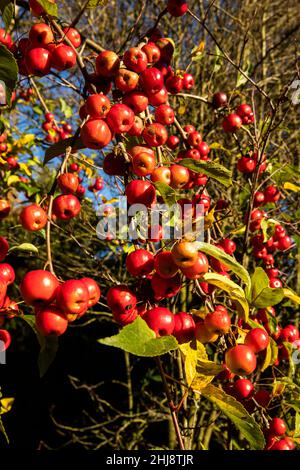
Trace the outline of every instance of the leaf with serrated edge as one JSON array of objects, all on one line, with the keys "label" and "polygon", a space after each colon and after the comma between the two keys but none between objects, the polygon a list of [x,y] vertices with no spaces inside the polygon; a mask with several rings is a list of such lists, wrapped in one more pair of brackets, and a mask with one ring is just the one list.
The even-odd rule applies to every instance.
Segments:
[{"label": "leaf with serrated edge", "polygon": [[201,278],[207,283],[212,284],[221,289],[226,291],[229,295],[231,299],[237,303],[238,313],[240,317],[247,321],[249,314],[249,305],[247,299],[246,299],[244,290],[230,279],[220,274],[216,273],[209,273],[204,274]]},{"label": "leaf with serrated edge", "polygon": [[201,394],[220,409],[233,423],[241,433],[242,437],[246,439],[253,450],[262,450],[265,446],[264,436],[259,426],[246,410],[241,403],[231,396],[226,394],[224,391],[211,384],[209,384],[206,388],[202,390]]},{"label": "leaf with serrated edge", "polygon": [[199,173],[203,173],[222,184],[226,187],[232,186],[231,174],[230,170],[229,170],[218,163],[210,161],[203,161],[186,158],[180,161],[180,165],[184,166],[194,172]]},{"label": "leaf with serrated edge", "polygon": [[230,268],[230,270],[234,272],[237,276],[245,282],[246,286],[246,292],[250,290],[251,282],[250,276],[245,268],[240,264],[231,256],[227,254],[216,246],[203,242],[194,242],[197,243],[197,250],[201,251],[210,256],[212,256],[217,259],[223,264]]},{"label": "leaf with serrated edge", "polygon": [[172,336],[165,336],[157,338],[153,330],[149,328],[146,322],[139,316],[134,322],[126,326],[116,335],[98,340],[99,343],[118,348],[138,356],[147,357],[153,357],[161,355],[178,348],[177,340]]}]

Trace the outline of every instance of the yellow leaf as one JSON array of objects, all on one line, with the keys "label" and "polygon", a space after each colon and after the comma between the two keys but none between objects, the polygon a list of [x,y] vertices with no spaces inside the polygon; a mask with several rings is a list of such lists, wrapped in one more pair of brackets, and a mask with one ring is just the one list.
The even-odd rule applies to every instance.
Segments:
[{"label": "yellow leaf", "polygon": [[0,157],[0,163],[1,165],[5,165],[6,164],[6,160],[4,160],[4,159]]},{"label": "yellow leaf", "polygon": [[240,317],[247,321],[249,313],[249,305],[246,299],[245,293],[243,289],[238,285],[231,280],[224,276],[216,273],[206,273],[202,278],[206,283],[212,284],[228,293],[230,297],[236,304],[238,311]]},{"label": "yellow leaf", "polygon": [[179,346],[179,347],[181,351],[184,356],[184,363],[185,375],[187,383],[190,386],[194,379],[196,374],[197,356],[197,347],[193,348],[190,343],[184,343]]},{"label": "yellow leaf", "polygon": [[180,115],[184,115],[186,111],[186,107],[183,105],[181,105],[177,110],[178,114]]},{"label": "yellow leaf", "polygon": [[13,403],[15,399],[13,398],[4,398],[0,400],[0,415],[4,414],[10,411],[12,407]]},{"label": "yellow leaf", "polygon": [[215,210],[214,208],[205,216],[204,221],[204,228],[207,229],[211,228],[215,220],[214,214]]},{"label": "yellow leaf", "polygon": [[289,182],[285,182],[283,186],[284,189],[290,190],[294,192],[300,192],[300,186],[298,186],[294,184]]},{"label": "yellow leaf", "polygon": [[7,143],[7,149],[6,153],[10,153],[12,150],[12,145],[9,143]]},{"label": "yellow leaf", "polygon": [[19,163],[20,170],[26,174],[27,176],[31,176],[32,174],[27,165],[27,164],[20,162],[22,163]]},{"label": "yellow leaf", "polygon": [[240,235],[244,233],[246,229],[246,227],[244,224],[243,226],[235,230],[231,231],[231,234],[238,235]]},{"label": "yellow leaf", "polygon": [[15,175],[10,175],[7,179],[7,186],[13,185],[12,184],[20,181],[20,180],[19,176]]},{"label": "yellow leaf", "polygon": [[273,365],[277,358],[278,354],[278,348],[276,342],[270,336],[270,341],[268,346],[267,349],[264,361],[261,367],[261,371],[263,372],[265,370],[271,365]]},{"label": "yellow leaf", "polygon": [[29,143],[35,140],[35,135],[33,134],[27,134],[21,138],[16,142],[16,146],[19,148],[23,147]]},{"label": "yellow leaf", "polygon": [[283,289],[284,293],[284,296],[295,302],[296,304],[300,304],[300,297],[295,294],[292,290],[285,288]]},{"label": "yellow leaf", "polygon": [[285,384],[281,383],[282,382],[277,382],[275,381],[273,385],[272,396],[272,397],[276,397],[282,395],[285,389]]},{"label": "yellow leaf", "polygon": [[206,306],[202,306],[201,308],[197,310],[198,309],[191,309],[190,313],[200,318],[204,319],[207,314],[208,312],[209,314],[209,310]]}]

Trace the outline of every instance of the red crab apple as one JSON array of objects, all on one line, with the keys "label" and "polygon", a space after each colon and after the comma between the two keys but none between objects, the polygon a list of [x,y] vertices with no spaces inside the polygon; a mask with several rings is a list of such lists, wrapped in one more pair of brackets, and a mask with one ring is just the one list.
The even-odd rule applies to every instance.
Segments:
[{"label": "red crab apple", "polygon": [[131,275],[136,277],[148,275],[152,271],[154,267],[154,258],[153,254],[148,251],[144,249],[138,249],[127,255],[126,261],[126,267],[128,271]]},{"label": "red crab apple", "polygon": [[150,41],[142,47],[142,51],[146,54],[147,58],[148,64],[153,64],[159,61],[161,56],[161,54],[160,50],[157,45],[153,42]]},{"label": "red crab apple", "polygon": [[88,307],[89,308],[90,308],[97,304],[99,300],[101,295],[101,291],[99,286],[95,280],[91,278],[87,277],[79,280],[86,286],[89,294]]},{"label": "red crab apple", "polygon": [[195,336],[197,340],[204,344],[209,342],[213,342],[217,341],[218,337],[218,334],[208,331],[206,327],[203,322],[197,322],[195,328]]},{"label": "red crab apple", "polygon": [[103,169],[106,174],[111,175],[116,175],[123,176],[126,174],[127,168],[127,163],[123,156],[124,155],[118,155],[112,152],[106,155],[103,162]]},{"label": "red crab apple", "polygon": [[159,48],[161,53],[160,64],[156,64],[157,67],[160,67],[165,68],[170,70],[171,67],[168,67],[172,59],[172,57],[174,53],[175,48],[174,47],[174,43],[170,38],[162,37],[156,41],[156,44]]},{"label": "red crab apple", "polygon": [[44,23],[37,23],[32,26],[29,33],[29,39],[31,43],[31,47],[44,47],[54,42],[54,36],[50,26]]},{"label": "red crab apple", "polygon": [[172,135],[168,137],[167,143],[166,143],[169,149],[174,150],[177,148],[180,143],[180,139],[176,135]]},{"label": "red crab apple", "polygon": [[36,48],[28,49],[25,56],[26,66],[29,73],[33,75],[42,76],[46,75],[50,72],[51,62],[51,53],[47,49],[40,47]]},{"label": "red crab apple", "polygon": [[155,188],[149,181],[137,180],[133,180],[126,186],[125,193],[127,197],[129,205],[136,204],[142,204],[146,206],[146,207],[150,207],[156,200],[156,193]]},{"label": "red crab apple", "polygon": [[287,235],[283,236],[284,237],[279,238],[278,243],[278,248],[280,251],[284,251],[288,249],[292,246],[293,240],[292,242],[292,238]]},{"label": "red crab apple", "polygon": [[174,111],[171,107],[171,106],[165,104],[161,104],[163,105],[158,106],[155,111],[155,120],[159,123],[165,125],[170,125],[174,122],[175,116]]},{"label": "red crab apple", "polygon": [[168,0],[167,7],[167,9],[171,16],[178,17],[182,16],[187,12],[188,8],[188,3],[184,0]]},{"label": "red crab apple", "polygon": [[123,133],[129,131],[132,126],[134,122],[134,114],[131,108],[123,104],[114,104],[110,109],[106,117],[106,121],[110,129],[114,132],[119,133]]},{"label": "red crab apple", "polygon": [[147,67],[148,61],[146,53],[141,49],[137,47],[132,47],[124,53],[123,60],[124,64],[128,69],[133,71],[137,73],[140,73],[144,71]]},{"label": "red crab apple", "polygon": [[143,318],[151,329],[155,332],[158,337],[164,336],[172,334],[174,329],[175,323],[173,313],[169,309],[161,307],[157,307],[147,310],[143,317]]},{"label": "red crab apple", "polygon": [[183,76],[183,88],[186,90],[190,90],[194,87],[195,83],[193,75],[189,73],[185,73]]},{"label": "red crab apple", "polygon": [[178,271],[178,267],[175,263],[171,251],[162,251],[155,256],[154,267],[157,273],[163,278],[170,278],[176,275]]},{"label": "red crab apple", "polygon": [[9,49],[11,49],[13,45],[13,41],[10,34],[2,28],[0,28],[0,44],[2,44],[8,48]]},{"label": "red crab apple", "polygon": [[96,61],[96,72],[98,76],[105,77],[114,77],[118,71],[120,66],[120,60],[118,56],[115,52],[107,50],[103,51],[97,56]]},{"label": "red crab apple", "polygon": [[95,149],[100,149],[104,147],[109,144],[112,139],[112,134],[110,129],[106,122],[101,119],[91,119],[85,123],[81,129],[80,135],[84,145],[88,148]]},{"label": "red crab apple", "polygon": [[182,274],[188,278],[189,279],[196,279],[200,278],[203,274],[207,273],[209,267],[208,260],[205,254],[198,252],[198,257],[195,263],[191,266],[187,268],[181,268]]},{"label": "red crab apple", "polygon": [[125,285],[117,285],[119,286],[112,287],[108,290],[107,295],[107,303],[110,309],[117,314],[123,315],[124,314],[128,314],[134,311],[137,303],[137,299],[134,293]]},{"label": "red crab apple", "polygon": [[6,217],[7,217],[10,212],[11,207],[9,201],[8,201],[4,199],[0,199],[0,221]]},{"label": "red crab apple", "polygon": [[287,450],[292,450],[290,446],[290,443],[286,441],[286,438],[280,440],[275,442],[270,448],[269,450],[275,451],[276,450],[282,451]]},{"label": "red crab apple", "polygon": [[161,277],[157,272],[152,277],[151,282],[151,286],[153,290],[155,300],[159,301],[165,298],[170,298],[176,296],[180,292],[181,286],[181,280],[179,274],[177,274],[171,278],[166,279]]},{"label": "red crab apple", "polygon": [[269,403],[271,399],[271,395],[270,394],[267,390],[263,389],[262,389],[260,390],[259,390],[255,393],[254,398],[257,403],[264,408],[267,408]]},{"label": "red crab apple", "polygon": [[285,423],[281,418],[275,417],[274,417],[270,423],[269,432],[274,435],[277,436],[283,436],[285,433],[287,429]]},{"label": "red crab apple", "polygon": [[123,104],[127,105],[128,107],[132,109],[135,114],[138,114],[146,110],[149,101],[147,96],[146,95],[146,94],[141,91],[133,91],[131,92],[126,94],[123,98]]},{"label": "red crab apple", "polygon": [[252,173],[255,171],[256,165],[256,160],[250,157],[244,156],[243,156],[238,160],[237,165],[237,169],[242,173]]},{"label": "red crab apple", "polygon": [[71,314],[82,315],[87,311],[90,298],[89,291],[85,283],[80,280],[76,280],[72,279],[64,282],[59,288],[56,295],[56,301],[59,308],[66,314]]},{"label": "red crab apple", "polygon": [[71,194],[66,195],[61,195],[55,198],[53,202],[53,212],[56,217],[62,220],[68,220],[78,215],[81,209],[80,203],[76,196]]},{"label": "red crab apple", "polygon": [[234,383],[233,388],[236,395],[239,400],[250,399],[254,392],[254,386],[252,382],[250,380],[246,379],[239,379],[235,382]]},{"label": "red crab apple", "polygon": [[242,125],[242,120],[240,116],[236,114],[232,113],[232,114],[227,115],[224,119],[222,123],[223,130],[227,133],[233,133],[237,131]]},{"label": "red crab apple", "polygon": [[85,104],[85,108],[86,114],[93,118],[102,118],[106,117],[111,107],[111,105],[110,101],[108,97],[102,93],[98,93],[100,94],[94,94],[89,96],[86,101]]},{"label": "red crab apple", "polygon": [[218,92],[213,95],[212,103],[214,108],[216,109],[227,106],[227,95],[223,92]]},{"label": "red crab apple", "polygon": [[70,27],[66,27],[62,29],[65,35],[73,45],[76,48],[80,47],[81,43],[81,36],[77,29]]},{"label": "red crab apple", "polygon": [[134,118],[134,122],[132,126],[128,132],[128,135],[133,136],[137,136],[135,137],[141,136],[142,133],[144,128],[144,121],[139,116],[135,116]]},{"label": "red crab apple", "polygon": [[10,333],[6,330],[2,329],[0,329],[0,352],[7,350],[11,343],[11,337]]},{"label": "red crab apple", "polygon": [[139,75],[131,70],[121,68],[117,73],[115,78],[115,82],[116,88],[122,92],[123,93],[128,93],[134,90],[137,86],[139,79]]},{"label": "red crab apple", "polygon": [[204,324],[207,330],[211,332],[219,335],[226,334],[228,333],[230,328],[231,322],[230,316],[228,314],[227,310],[224,308],[220,309],[216,308],[214,312],[207,314],[204,320]]},{"label": "red crab apple", "polygon": [[168,77],[165,83],[167,91],[170,93],[174,95],[181,92],[183,88],[183,79],[179,76],[177,75],[172,76]]},{"label": "red crab apple", "polygon": [[47,222],[47,213],[39,205],[35,204],[30,205],[23,208],[20,214],[20,222],[22,226],[25,230],[32,231],[36,231],[40,230],[44,228]]},{"label": "red crab apple", "polygon": [[167,102],[168,98],[168,93],[165,87],[164,86],[161,90],[154,94],[152,94],[148,95],[149,103],[150,105],[154,106],[158,106]]},{"label": "red crab apple", "polygon": [[246,345],[239,344],[227,350],[225,354],[225,362],[230,371],[238,375],[250,375],[255,369],[257,364],[255,355],[251,348]]},{"label": "red crab apple", "polygon": [[132,164],[133,172],[138,176],[146,176],[152,174],[155,168],[156,163],[154,154],[151,154],[147,152],[141,152],[133,157],[132,160]]},{"label": "red crab apple", "polygon": [[248,332],[245,338],[244,344],[251,348],[252,350],[255,354],[260,352],[266,349],[269,343],[269,336],[265,330],[261,328],[254,328]]},{"label": "red crab apple", "polygon": [[124,326],[125,326],[133,322],[137,317],[139,313],[138,310],[138,308],[135,308],[128,311],[129,312],[126,311],[122,313],[117,312],[119,311],[112,310],[112,312],[114,319],[119,325]]},{"label": "red crab apple", "polygon": [[193,317],[189,314],[185,312],[179,312],[174,315],[174,324],[175,322],[173,333],[172,333],[180,344],[184,343],[189,342],[194,338],[195,334],[195,323]]},{"label": "red crab apple", "polygon": [[142,135],[145,141],[149,146],[154,147],[158,147],[165,144],[168,138],[168,134],[167,130],[164,125],[161,124],[157,122],[153,122],[155,123],[149,124],[145,127],[143,132]]},{"label": "red crab apple", "polygon": [[69,46],[64,44],[60,44],[52,49],[51,50],[51,66],[57,70],[60,71],[66,70],[71,68],[75,66],[76,62],[76,54],[72,47]]},{"label": "red crab apple", "polygon": [[181,268],[188,268],[192,266],[196,263],[198,256],[198,252],[196,243],[192,242],[184,241],[176,243],[172,249],[172,253],[173,259],[176,265]]},{"label": "red crab apple", "polygon": [[5,237],[0,236],[0,261],[1,261],[5,258],[7,254],[9,249],[9,245]]},{"label": "red crab apple", "polygon": [[7,287],[7,282],[3,279],[0,276],[0,307],[2,307],[6,297]]},{"label": "red crab apple", "polygon": [[6,263],[1,263],[0,266],[0,278],[5,281],[7,285],[9,285],[13,283],[15,279],[15,272],[13,268],[10,264]]},{"label": "red crab apple", "polygon": [[61,190],[64,194],[71,194],[75,193],[78,187],[79,183],[78,176],[73,173],[64,173],[59,176],[58,181],[58,185]]},{"label": "red crab apple", "polygon": [[66,330],[68,326],[68,320],[66,314],[58,308],[51,305],[37,311],[35,319],[37,329],[42,335],[47,336],[59,336],[63,334]]},{"label": "red crab apple", "polygon": [[224,249],[227,254],[231,255],[235,252],[236,248],[236,244],[233,240],[229,239],[224,239],[219,242],[220,244]]},{"label": "red crab apple", "polygon": [[160,70],[154,67],[152,67],[143,71],[140,76],[140,84],[143,89],[147,94],[148,96],[150,95],[154,95],[156,94],[163,88],[164,84],[163,76]]},{"label": "red crab apple", "polygon": [[193,146],[191,147],[196,147],[202,142],[202,138],[201,134],[197,131],[193,131],[188,134],[188,138],[187,138],[189,145]]},{"label": "red crab apple", "polygon": [[55,299],[57,290],[59,286],[59,283],[56,277],[51,273],[47,271],[43,270],[34,270],[26,273],[22,280],[20,287],[21,294],[26,304],[36,307],[40,307],[51,303]]},{"label": "red crab apple", "polygon": [[162,166],[160,166],[153,171],[151,175],[151,181],[154,182],[158,182],[156,181],[162,182],[168,185],[171,183],[171,173],[170,168]]},{"label": "red crab apple", "polygon": [[178,164],[174,164],[170,166],[171,176],[171,181],[170,185],[175,189],[182,189],[189,182],[190,178],[190,173],[188,169],[188,168]]}]

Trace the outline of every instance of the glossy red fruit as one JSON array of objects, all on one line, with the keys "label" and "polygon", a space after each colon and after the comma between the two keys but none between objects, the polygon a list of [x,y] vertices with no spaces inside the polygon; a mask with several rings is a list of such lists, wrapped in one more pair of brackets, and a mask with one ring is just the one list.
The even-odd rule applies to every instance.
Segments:
[{"label": "glossy red fruit", "polygon": [[88,277],[80,279],[80,280],[86,287],[88,291],[89,295],[88,304],[88,308],[90,308],[97,304],[99,300],[101,295],[101,291],[99,286],[97,282],[93,279]]},{"label": "glossy red fruit", "polygon": [[224,249],[227,254],[232,255],[236,250],[236,244],[233,240],[229,239],[224,239],[219,242],[219,243]]},{"label": "glossy red fruit", "polygon": [[186,13],[188,9],[188,5],[186,1],[184,0],[168,0],[167,7],[167,9],[171,16],[178,17],[182,16]]},{"label": "glossy red fruit", "polygon": [[179,76],[175,76],[175,75],[168,78],[165,83],[167,91],[172,94],[174,95],[181,92],[183,88],[183,79]]},{"label": "glossy red fruit", "polygon": [[188,136],[187,140],[190,146],[191,145],[193,147],[197,147],[201,144],[202,140],[202,138],[201,134],[197,131],[193,131],[189,133]]},{"label": "glossy red fruit", "polygon": [[270,185],[266,187],[264,191],[265,201],[274,203],[278,201],[279,200],[281,195],[279,190],[276,186],[272,185]]},{"label": "glossy red fruit", "polygon": [[5,237],[0,236],[0,262],[6,257],[9,249],[9,245]]},{"label": "glossy red fruit", "polygon": [[254,121],[254,117],[252,109],[250,105],[244,103],[244,104],[239,105],[236,109],[236,113],[240,116],[244,125],[246,125],[251,123]]},{"label": "glossy red fruit", "polygon": [[207,330],[211,332],[219,335],[226,334],[229,332],[231,324],[231,320],[226,309],[222,309],[215,309],[215,311],[206,315],[204,320],[204,324]]},{"label": "glossy red fruit", "polygon": [[232,114],[227,115],[224,119],[222,123],[223,130],[227,133],[233,133],[237,131],[242,125],[242,120],[240,116],[236,114],[232,113]]},{"label": "glossy red fruit", "polygon": [[154,94],[148,94],[149,104],[153,106],[158,106],[167,102],[168,98],[168,93],[165,87],[164,86],[161,90]]},{"label": "glossy red fruit", "polygon": [[283,285],[280,279],[276,278],[270,278],[269,281],[269,287],[272,288],[281,288]]},{"label": "glossy red fruit", "polygon": [[90,95],[87,99],[85,103],[85,110],[86,114],[93,118],[105,118],[108,113],[111,107],[111,105],[110,101],[108,97],[102,93],[98,94],[96,94]]},{"label": "glossy red fruit", "polygon": [[168,185],[171,183],[171,172],[169,168],[161,166],[161,167],[156,168],[152,173],[151,176],[151,181],[155,182],[159,181],[164,183]]},{"label": "glossy red fruit", "polygon": [[175,164],[174,164],[170,167],[171,175],[171,180],[170,184],[172,188],[179,189],[184,188],[187,183],[189,182],[190,178],[190,174],[189,170],[185,167],[181,165]]},{"label": "glossy red fruit", "polygon": [[292,450],[290,446],[290,442],[289,444],[285,439],[281,439],[273,444],[269,450],[275,451],[276,450],[282,451],[287,450]]},{"label": "glossy red fruit", "polygon": [[56,297],[56,301],[58,306],[65,314],[76,315],[83,315],[87,310],[90,297],[88,289],[85,283],[80,280],[68,280],[61,285],[57,291]]},{"label": "glossy red fruit", "polygon": [[75,66],[76,62],[76,53],[73,49],[73,48],[67,45],[63,44],[59,44],[51,50],[51,67],[59,71],[61,71],[69,69]]},{"label": "glossy red fruit", "polygon": [[207,273],[209,267],[208,260],[205,254],[198,252],[198,257],[195,263],[191,266],[187,268],[181,268],[182,274],[189,279],[196,279],[201,278],[203,274]]},{"label": "glossy red fruit", "polygon": [[132,276],[136,277],[145,276],[149,274],[154,268],[154,258],[153,254],[148,251],[144,249],[138,249],[127,255],[126,261],[126,267],[128,271]]},{"label": "glossy red fruit", "polygon": [[264,408],[267,408],[269,403],[271,399],[271,395],[270,394],[267,390],[263,389],[262,389],[260,390],[259,390],[255,393],[254,398],[257,403]]},{"label": "glossy red fruit", "polygon": [[144,123],[143,119],[138,116],[135,116],[134,119],[134,123],[128,132],[128,135],[133,136],[137,136],[135,137],[141,136],[142,133],[144,129]]},{"label": "glossy red fruit", "polygon": [[287,430],[285,422],[280,418],[276,417],[272,419],[272,420],[270,423],[269,432],[276,436],[281,436],[285,434]]},{"label": "glossy red fruit", "polygon": [[68,220],[78,215],[81,209],[80,203],[77,197],[71,194],[66,195],[62,195],[55,198],[53,202],[53,212],[56,217],[62,220]]},{"label": "glossy red fruit", "polygon": [[11,207],[9,201],[8,201],[4,199],[0,199],[0,221],[7,217],[9,215]]},{"label": "glossy red fruit", "polygon": [[159,301],[166,298],[172,298],[180,292],[181,286],[181,282],[179,274],[177,274],[171,278],[166,279],[161,277],[157,272],[152,277],[151,282],[151,286],[153,290],[155,300]]},{"label": "glossy red fruit", "polygon": [[112,314],[114,319],[119,325],[124,326],[125,326],[133,322],[137,317],[139,313],[138,308],[134,308],[124,312],[120,313],[112,308]]},{"label": "glossy red fruit", "polygon": [[292,245],[293,241],[292,238],[287,235],[286,235],[282,237],[278,240],[278,248],[280,251],[284,251],[289,249]]},{"label": "glossy red fruit", "polygon": [[254,328],[248,332],[245,338],[244,344],[250,347],[255,354],[256,354],[264,350],[268,347],[269,341],[270,341],[269,336],[265,330],[261,328]]},{"label": "glossy red fruit", "polygon": [[156,192],[155,188],[149,181],[137,180],[133,180],[126,186],[125,193],[127,197],[129,205],[136,204],[143,204],[147,207],[150,207],[156,200]]},{"label": "glossy red fruit", "polygon": [[114,77],[118,71],[120,66],[120,60],[118,56],[115,52],[107,50],[103,51],[97,56],[96,61],[96,72],[98,76],[105,77]]},{"label": "glossy red fruit", "polygon": [[54,42],[54,36],[50,26],[44,23],[37,23],[32,26],[29,32],[29,38],[32,47],[44,47]]},{"label": "glossy red fruit", "polygon": [[151,124],[149,124],[145,127],[143,132],[142,134],[143,138],[148,145],[152,147],[158,147],[165,144],[167,140],[168,137],[168,133],[166,128],[162,124],[155,122]]},{"label": "glossy red fruit", "polygon": [[59,284],[58,280],[53,274],[47,271],[41,270],[34,270],[26,273],[21,283],[20,288],[21,294],[26,304],[36,307],[40,307],[49,304],[54,301]]},{"label": "glossy red fruit", "polygon": [[82,140],[84,144],[87,148],[96,149],[100,149],[104,147],[109,144],[112,139],[112,134],[110,129],[106,122],[101,119],[92,119],[87,121],[81,129],[80,135]]},{"label": "glossy red fruit", "polygon": [[155,156],[150,154],[150,153],[145,152],[141,152],[133,157],[132,160],[132,164],[133,172],[138,176],[146,176],[152,174],[155,168],[156,163]]},{"label": "glossy red fruit", "polygon": [[218,337],[218,334],[208,331],[206,327],[203,322],[197,322],[195,328],[195,336],[197,340],[204,344],[217,341]]},{"label": "glossy red fruit", "polygon": [[243,156],[238,160],[237,164],[237,168],[241,173],[245,173],[245,174],[254,172],[256,167],[256,160],[250,157],[244,156]]},{"label": "glossy red fruit", "polygon": [[115,104],[110,108],[109,112],[106,117],[106,121],[110,129],[114,132],[119,133],[123,133],[129,131],[132,126],[134,122],[134,114],[131,108],[123,104]]},{"label": "glossy red fruit", "polygon": [[2,307],[4,303],[6,298],[7,288],[7,283],[4,279],[0,277],[0,307]]},{"label": "glossy red fruit", "polygon": [[190,342],[195,336],[195,323],[192,315],[185,312],[180,312],[174,315],[174,329],[172,333],[180,344]]},{"label": "glossy red fruit", "polygon": [[131,70],[121,68],[117,73],[115,78],[115,82],[116,88],[122,92],[123,93],[128,93],[136,89],[139,79],[139,75]]},{"label": "glossy red fruit", "polygon": [[174,317],[173,313],[169,309],[161,307],[157,307],[147,310],[143,317],[143,318],[151,329],[155,332],[157,337],[165,336],[167,335],[171,335],[173,332],[175,324]]},{"label": "glossy red fruit", "polygon": [[174,150],[177,148],[180,143],[180,139],[176,136],[174,135],[172,135],[168,137],[166,144],[167,145],[169,149]]},{"label": "glossy red fruit", "polygon": [[13,41],[10,34],[2,28],[0,28],[0,44],[2,44],[8,48],[9,49],[11,49],[13,45]]},{"label": "glossy red fruit", "polygon": [[1,263],[0,266],[0,278],[8,285],[12,284],[14,282],[15,278],[15,272],[13,268],[10,264],[6,263]]},{"label": "glossy red fruit", "polygon": [[255,370],[257,363],[255,355],[251,348],[246,345],[239,344],[227,350],[225,354],[225,362],[227,366],[231,371],[237,375],[249,375]]},{"label": "glossy red fruit", "polygon": [[172,253],[169,251],[162,251],[155,256],[154,267],[157,273],[163,278],[170,278],[176,275],[178,271],[178,267],[175,263],[173,259]]},{"label": "glossy red fruit", "polygon": [[119,286],[112,287],[108,290],[107,295],[107,304],[111,310],[117,314],[126,314],[132,313],[135,309],[137,303],[137,299],[134,293],[125,285],[117,285]]},{"label": "glossy red fruit", "polygon": [[49,306],[37,311],[35,319],[37,328],[40,333],[45,336],[49,336],[50,335],[55,336],[59,336],[63,334],[67,330],[68,324],[68,320],[66,314],[58,308],[54,306]]},{"label": "glossy red fruit", "polygon": [[73,45],[76,48],[80,47],[81,43],[81,36],[77,29],[70,27],[66,27],[62,29],[65,35]]},{"label": "glossy red fruit", "polygon": [[138,114],[146,110],[146,109],[148,105],[148,98],[145,93],[144,93],[140,91],[133,91],[131,92],[126,94],[123,98],[123,103],[129,107],[136,114]]},{"label": "glossy red fruit", "polygon": [[264,204],[265,202],[265,198],[264,193],[260,191],[256,191],[254,197],[254,206],[257,207]]},{"label": "glossy red fruit", "polygon": [[174,122],[175,116],[174,111],[171,107],[171,106],[165,104],[161,104],[163,105],[158,106],[155,111],[155,120],[159,123],[165,125],[170,125]]},{"label": "glossy red fruit", "polygon": [[252,382],[250,380],[246,379],[239,379],[234,383],[233,387],[236,395],[239,400],[248,399],[253,395],[254,391],[254,386]]},{"label": "glossy red fruit", "polygon": [[47,49],[43,48],[33,48],[27,50],[25,57],[26,66],[29,74],[38,76],[42,76],[46,75],[50,72],[51,62],[51,53]]},{"label": "glossy red fruit", "polygon": [[294,341],[299,339],[299,331],[295,325],[289,324],[281,330],[280,335],[280,340],[286,342],[294,342]]},{"label": "glossy red fruit", "polygon": [[124,53],[123,60],[125,66],[129,69],[137,73],[140,73],[144,71],[147,67],[148,61],[146,53],[141,49],[137,47],[132,47]]},{"label": "glossy red fruit", "polygon": [[214,94],[212,100],[213,107],[216,109],[227,106],[227,102],[228,100],[227,95],[223,92],[218,92]]},{"label": "glossy red fruit", "polygon": [[31,204],[22,209],[20,216],[20,222],[23,228],[28,231],[38,231],[44,228],[47,222],[47,213],[39,205],[35,204]]},{"label": "glossy red fruit", "polygon": [[6,350],[7,350],[11,343],[11,337],[10,333],[6,330],[2,329],[0,329],[0,353],[5,351]]},{"label": "glossy red fruit", "polygon": [[142,47],[142,51],[146,54],[147,58],[148,64],[152,64],[151,65],[159,61],[161,56],[161,53],[159,48],[155,43],[150,41]]},{"label": "glossy red fruit", "polygon": [[185,73],[183,76],[183,87],[185,90],[189,90],[193,89],[195,85],[195,81],[193,75],[189,73]]},{"label": "glossy red fruit", "polygon": [[79,183],[78,176],[73,173],[62,173],[58,178],[58,185],[61,191],[65,194],[71,194],[75,193],[78,187]]},{"label": "glossy red fruit", "polygon": [[163,76],[160,70],[154,67],[152,67],[143,71],[140,76],[140,84],[143,89],[147,94],[148,96],[150,95],[154,95],[160,91],[163,88],[164,84]]}]

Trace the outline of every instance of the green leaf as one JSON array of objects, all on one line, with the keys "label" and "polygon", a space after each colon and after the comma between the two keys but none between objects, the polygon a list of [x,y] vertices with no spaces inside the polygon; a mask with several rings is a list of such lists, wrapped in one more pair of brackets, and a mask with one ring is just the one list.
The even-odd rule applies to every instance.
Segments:
[{"label": "green leaf", "polygon": [[245,268],[240,264],[231,256],[226,253],[215,246],[204,242],[197,242],[197,246],[199,251],[203,252],[210,256],[212,256],[217,259],[223,264],[230,268],[230,270],[234,272],[239,278],[243,280],[246,285],[246,289],[250,291],[251,281],[250,276]]},{"label": "green leaf", "polygon": [[29,252],[38,253],[38,248],[32,244],[30,243],[24,243],[17,246],[13,246],[9,249],[9,253],[10,253],[14,251]]},{"label": "green leaf", "polygon": [[280,288],[269,288],[269,279],[267,275],[263,269],[259,267],[260,268],[256,268],[251,280],[252,282],[251,292],[250,296],[251,304],[257,308],[263,308],[275,305],[281,302],[284,296],[284,289]]},{"label": "green leaf", "polygon": [[246,321],[248,320],[249,312],[249,305],[247,300],[245,294],[244,290],[237,284],[230,279],[220,274],[210,272],[203,275],[201,279],[210,284],[212,284],[220,289],[224,290],[230,295],[230,299],[234,301],[237,307],[239,316]]},{"label": "green leaf", "polygon": [[264,243],[268,241],[274,234],[275,230],[275,227],[277,223],[276,221],[272,219],[268,219],[264,218],[261,223],[261,227],[263,234],[263,241]]},{"label": "green leaf", "polygon": [[67,148],[71,146],[74,151],[77,150],[85,148],[80,138],[78,138],[74,143],[74,139],[75,138],[71,137],[67,139],[65,139],[54,144],[46,150],[44,159],[43,164],[44,165],[46,164],[54,158],[65,154]]},{"label": "green leaf", "polygon": [[263,290],[269,286],[269,279],[266,273],[263,268],[259,267],[257,269],[256,267],[254,274],[252,275],[251,282],[251,295],[250,299],[252,303],[260,294]]},{"label": "green leaf", "polygon": [[0,9],[5,26],[6,31],[10,25],[13,18],[14,12],[14,6],[12,1],[10,0],[0,0]]},{"label": "green leaf", "polygon": [[116,335],[97,340],[102,344],[119,348],[123,350],[138,356],[149,357],[159,356],[173,350],[177,349],[179,345],[173,336],[166,336],[157,338],[153,330],[149,328],[146,322],[139,316],[134,322],[126,326]]},{"label": "green leaf", "polygon": [[0,44],[0,81],[3,81],[6,87],[6,102],[9,107],[11,103],[11,96],[12,92],[15,88],[18,76],[18,68],[17,63],[12,53],[4,46]]},{"label": "green leaf", "polygon": [[37,0],[37,1],[44,9],[47,14],[53,17],[57,17],[58,15],[58,7],[56,3],[52,3],[47,0]]},{"label": "green leaf", "polygon": [[187,158],[180,161],[180,165],[184,166],[194,172],[199,173],[203,173],[222,184],[226,187],[232,186],[232,181],[231,177],[232,177],[231,171],[226,168],[218,163],[211,161],[206,161],[196,160]]},{"label": "green leaf", "polygon": [[246,410],[241,403],[231,396],[226,394],[224,391],[211,384],[209,384],[206,388],[202,390],[202,395],[217,406],[233,423],[241,433],[244,438],[248,441],[252,449],[256,450],[260,450],[264,448],[265,442],[263,434],[259,426]]},{"label": "green leaf", "polygon": [[170,206],[176,203],[176,193],[173,188],[172,188],[166,184],[158,181],[153,183],[156,188],[159,192],[165,203]]},{"label": "green leaf", "polygon": [[62,113],[64,114],[67,119],[68,119],[72,116],[73,112],[72,109],[66,102],[63,98],[59,98]]}]

